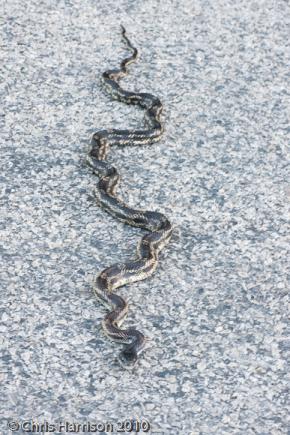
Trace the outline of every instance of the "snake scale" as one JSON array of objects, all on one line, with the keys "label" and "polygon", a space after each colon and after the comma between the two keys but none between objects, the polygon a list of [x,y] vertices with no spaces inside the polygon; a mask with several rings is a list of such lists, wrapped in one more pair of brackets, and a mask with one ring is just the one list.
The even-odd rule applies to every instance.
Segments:
[{"label": "snake scale", "polygon": [[126,75],[128,65],[136,61],[139,53],[127,37],[125,28],[121,26],[123,40],[133,53],[121,62],[119,69],[108,70],[102,74],[102,81],[105,89],[111,97],[127,104],[134,104],[145,110],[146,129],[140,130],[112,129],[100,130],[93,134],[91,142],[91,148],[87,156],[87,162],[99,179],[95,193],[98,204],[109,213],[124,223],[149,231],[142,238],[137,249],[137,257],[129,262],[115,264],[102,271],[97,277],[94,283],[94,292],[98,300],[110,310],[102,322],[103,330],[110,339],[125,345],[119,357],[120,364],[126,367],[133,367],[145,345],[146,339],[144,335],[133,327],[126,329],[121,329],[121,325],[128,312],[128,303],[113,291],[120,287],[147,278],[155,271],[158,261],[158,255],[161,250],[169,241],[172,234],[172,226],[168,219],[161,213],[154,211],[147,211],[130,208],[114,194],[120,178],[117,170],[105,160],[110,146],[114,145],[121,146],[150,144],[159,140],[163,132],[163,127],[160,118],[163,106],[160,100],[152,94],[125,91],[119,84],[119,80]]}]

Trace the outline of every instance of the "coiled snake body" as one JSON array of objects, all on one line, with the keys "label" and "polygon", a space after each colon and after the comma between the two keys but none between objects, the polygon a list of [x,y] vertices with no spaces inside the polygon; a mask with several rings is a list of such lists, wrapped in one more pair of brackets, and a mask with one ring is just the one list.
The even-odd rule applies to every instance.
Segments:
[{"label": "coiled snake body", "polygon": [[162,103],[158,98],[148,93],[139,93],[126,91],[120,87],[119,80],[127,74],[127,66],[135,61],[138,55],[137,49],[133,47],[126,35],[125,29],[121,25],[123,38],[133,54],[122,61],[119,69],[110,70],[103,73],[102,78],[105,89],[113,98],[125,103],[138,105],[145,110],[146,130],[125,130],[111,129],[98,131],[93,134],[90,151],[87,157],[87,162],[93,170],[100,178],[95,192],[98,203],[107,211],[126,224],[142,228],[149,231],[140,241],[137,251],[137,258],[127,263],[119,263],[105,269],[96,279],[94,286],[95,295],[110,311],[104,319],[102,324],[104,331],[109,338],[125,345],[119,357],[121,364],[127,367],[133,366],[137,360],[139,354],[144,348],[146,340],[143,334],[134,328],[121,329],[121,324],[128,312],[128,304],[122,297],[112,292],[123,285],[145,279],[153,273],[157,266],[159,251],[169,242],[172,232],[172,227],[169,221],[163,214],[153,211],[145,211],[131,208],[115,196],[115,190],[119,181],[119,175],[116,169],[105,160],[110,145],[136,145],[150,144],[159,140],[163,132],[160,116],[162,111]]}]

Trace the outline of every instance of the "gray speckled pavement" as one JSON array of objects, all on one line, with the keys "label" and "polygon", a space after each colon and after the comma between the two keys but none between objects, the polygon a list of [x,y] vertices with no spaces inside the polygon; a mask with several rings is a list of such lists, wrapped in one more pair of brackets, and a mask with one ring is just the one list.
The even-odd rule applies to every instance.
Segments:
[{"label": "gray speckled pavement", "polygon": [[[289,116],[290,4],[283,0],[236,1],[232,0],[97,1],[89,0],[9,0],[1,3],[1,173],[1,333],[1,434],[8,435],[7,421],[33,419],[38,422],[115,422],[130,418],[146,418],[152,424],[151,434],[238,435],[289,434],[289,383],[287,362],[290,346],[289,336],[287,280],[289,276],[289,155],[286,150],[290,137]],[[84,163],[91,134],[99,128],[143,126],[143,111],[111,100],[101,89],[99,77],[107,67],[116,66],[126,52],[120,36],[119,23],[125,24],[129,35],[140,51],[140,59],[122,83],[124,87],[152,92],[163,100],[166,132],[161,141],[149,147],[112,149],[110,158],[123,174],[119,193],[131,204],[164,212],[175,226],[174,238],[161,256],[158,272],[150,279],[121,289],[119,293],[132,298],[128,324],[136,324],[151,340],[134,373],[122,370],[114,360],[120,346],[108,341],[100,328],[105,309],[96,301],[92,291],[93,278],[105,267],[132,256],[142,231],[124,226],[95,205],[93,193],[96,178]]]}]

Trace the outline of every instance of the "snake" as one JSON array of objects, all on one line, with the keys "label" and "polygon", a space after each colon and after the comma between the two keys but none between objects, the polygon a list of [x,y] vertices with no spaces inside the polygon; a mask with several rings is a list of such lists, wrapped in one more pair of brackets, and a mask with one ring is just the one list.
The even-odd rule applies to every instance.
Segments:
[{"label": "snake", "polygon": [[99,130],[92,135],[90,150],[86,157],[86,162],[99,179],[94,192],[98,205],[117,219],[124,223],[147,231],[138,244],[136,257],[130,261],[118,263],[106,268],[94,279],[93,290],[96,297],[109,311],[102,322],[102,328],[108,338],[123,345],[123,349],[118,357],[120,364],[126,368],[132,368],[136,363],[148,340],[143,333],[133,327],[122,328],[122,324],[128,314],[128,302],[114,291],[119,287],[145,279],[154,273],[157,267],[159,253],[169,241],[172,235],[172,225],[165,215],[157,211],[142,210],[129,207],[126,203],[116,196],[116,189],[120,180],[120,176],[116,168],[106,161],[110,146],[131,146],[152,144],[160,139],[164,131],[161,115],[163,106],[159,98],[149,93],[127,91],[120,86],[119,81],[128,74],[128,66],[137,60],[138,51],[132,44],[127,36],[126,29],[121,25],[122,38],[131,54],[122,61],[119,68],[108,70],[103,73],[101,78],[104,89],[112,98],[121,102],[138,106],[145,111],[145,127],[139,130],[117,129],[107,129]]}]

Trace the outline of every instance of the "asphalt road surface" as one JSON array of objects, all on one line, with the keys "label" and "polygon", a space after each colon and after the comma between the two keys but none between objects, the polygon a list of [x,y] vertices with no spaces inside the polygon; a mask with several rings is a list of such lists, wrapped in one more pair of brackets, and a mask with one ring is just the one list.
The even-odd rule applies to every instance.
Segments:
[{"label": "asphalt road surface", "polygon": [[[150,434],[215,435],[277,435],[289,433],[289,327],[289,202],[289,71],[290,4],[284,0],[241,1],[229,0],[143,1],[43,0],[9,0],[1,3],[0,121],[1,147],[0,247],[1,257],[1,434],[18,433],[29,431],[29,421],[56,425],[61,422],[98,424],[98,433],[116,433],[125,419],[142,419],[151,425]],[[120,294],[131,298],[127,325],[135,325],[150,338],[148,346],[132,373],[118,366],[115,358],[121,348],[104,336],[100,325],[106,311],[96,300],[92,291],[94,276],[107,266],[132,258],[143,231],[123,225],[96,206],[93,190],[97,180],[84,162],[92,132],[106,128],[137,128],[144,125],[142,111],[111,100],[101,88],[100,77],[103,71],[118,64],[127,52],[121,40],[120,22],[126,27],[129,36],[140,51],[139,63],[130,68],[130,74],[122,83],[124,88],[152,92],[163,101],[165,133],[161,141],[153,145],[111,150],[109,158],[120,171],[122,179],[118,194],[130,204],[165,213],[175,226],[171,244],[162,252],[158,270],[152,278],[120,289]],[[94,428],[75,426],[75,433],[85,433]],[[68,427],[55,426],[55,433],[63,433]],[[36,427],[41,434],[46,428]]]}]

